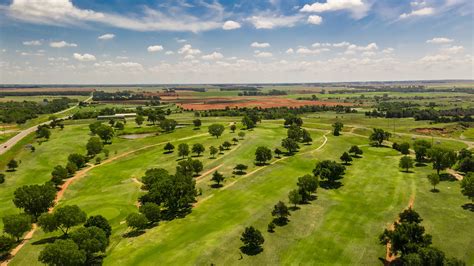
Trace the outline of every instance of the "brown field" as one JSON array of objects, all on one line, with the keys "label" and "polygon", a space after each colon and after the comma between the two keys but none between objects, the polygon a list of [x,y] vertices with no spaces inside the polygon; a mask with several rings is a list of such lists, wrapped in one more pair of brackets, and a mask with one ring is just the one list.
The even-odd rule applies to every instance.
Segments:
[{"label": "brown field", "polygon": [[350,103],[346,103],[325,101],[314,101],[290,99],[289,98],[275,97],[217,97],[201,98],[183,97],[170,99],[166,97],[161,98],[163,102],[172,102],[186,110],[220,110],[228,108],[242,108],[246,107],[249,108],[258,107],[262,108],[283,107],[299,107],[311,105],[334,106],[338,105],[349,106],[354,105]]}]

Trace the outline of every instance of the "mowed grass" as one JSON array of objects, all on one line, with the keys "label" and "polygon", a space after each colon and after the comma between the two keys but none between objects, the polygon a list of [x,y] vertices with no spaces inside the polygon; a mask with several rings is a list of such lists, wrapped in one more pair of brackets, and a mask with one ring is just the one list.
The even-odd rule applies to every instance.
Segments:
[{"label": "mowed grass", "polygon": [[[415,208],[424,218],[428,233],[433,235],[434,244],[451,256],[456,256],[472,264],[474,259],[472,242],[474,214],[460,207],[469,201],[460,194],[458,182],[442,182],[439,187],[441,193],[432,193],[425,174],[433,172],[429,166],[414,169],[414,173],[403,173],[398,168],[399,154],[392,149],[369,147],[367,138],[349,134],[336,137],[328,135],[327,145],[322,146],[324,130],[310,130],[315,142],[310,146],[301,145],[301,151],[292,157],[286,157],[265,167],[255,166],[253,162],[256,147],[262,145],[272,148],[278,147],[286,132],[281,123],[264,122],[252,131],[247,131],[245,139],[216,159],[211,159],[207,153],[199,158],[205,165],[204,172],[217,166],[222,173],[228,178],[221,189],[210,189],[210,175],[200,178],[197,185],[203,192],[191,214],[184,218],[162,223],[140,236],[133,238],[122,238],[127,229],[123,222],[127,214],[137,211],[136,202],[141,193],[140,186],[132,178],[139,179],[148,168],[163,167],[173,172],[178,160],[176,153],[163,155],[163,142],[170,141],[176,146],[182,142],[217,146],[235,136],[227,129],[223,136],[217,139],[203,133],[207,132],[207,124],[200,130],[194,130],[190,127],[178,129],[174,133],[134,140],[114,139],[114,144],[106,147],[113,151],[110,156],[152,145],[156,145],[131,154],[119,160],[99,166],[71,185],[60,204],[64,205],[77,204],[90,215],[102,214],[111,222],[113,233],[104,263],[110,265],[153,265],[157,263],[165,265],[208,265],[212,263],[219,265],[257,265],[316,264],[372,265],[380,263],[378,257],[385,256],[385,248],[378,244],[377,237],[407,205],[411,196],[415,196]],[[276,228],[276,232],[271,234],[266,232],[267,225],[272,219],[270,212],[279,199],[287,203],[287,193],[296,187],[297,178],[305,174],[310,174],[317,161],[325,159],[337,160],[344,150],[348,150],[351,145],[361,145],[364,151],[363,158],[355,159],[342,180],[343,186],[335,190],[318,189],[317,199],[293,212],[288,225]],[[265,236],[264,252],[256,256],[241,256],[239,248],[241,244],[240,235],[246,226],[251,225],[259,229]],[[39,229],[34,237],[12,261],[12,265],[38,264],[37,257],[44,245],[32,244],[37,241],[57,234],[45,234]],[[249,165],[248,173],[253,173],[245,176],[232,176],[232,169],[238,162]]]}]

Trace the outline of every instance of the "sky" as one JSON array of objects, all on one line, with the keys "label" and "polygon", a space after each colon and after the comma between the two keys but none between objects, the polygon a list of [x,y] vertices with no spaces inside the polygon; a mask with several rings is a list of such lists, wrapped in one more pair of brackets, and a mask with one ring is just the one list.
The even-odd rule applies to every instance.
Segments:
[{"label": "sky", "polygon": [[234,83],[284,83],[452,79],[474,79],[474,0],[235,0],[101,0],[0,0],[0,84],[139,84]]}]

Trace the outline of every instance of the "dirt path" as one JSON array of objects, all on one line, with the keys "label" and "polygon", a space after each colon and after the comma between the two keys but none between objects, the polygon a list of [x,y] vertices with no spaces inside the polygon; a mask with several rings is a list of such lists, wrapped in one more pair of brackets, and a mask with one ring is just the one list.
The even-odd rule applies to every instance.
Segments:
[{"label": "dirt path", "polygon": [[203,173],[195,179],[198,181],[195,183],[199,183],[203,181],[204,180],[203,178],[208,175],[214,172],[220,168],[223,164],[224,163],[222,163],[217,166],[213,168],[212,168],[207,171]]},{"label": "dirt path", "polygon": [[[66,180],[66,182],[62,185],[57,193],[55,200],[55,205],[48,212],[52,212],[59,201],[63,198],[64,194],[69,186],[75,181],[85,176],[88,172],[97,167],[104,165],[122,158],[134,153],[157,146],[166,144],[168,141],[162,142],[145,146],[138,149],[132,150],[110,158],[105,160],[101,164],[93,165],[88,165],[89,167],[84,168],[76,172],[74,176]],[[7,266],[8,264],[14,257],[33,236],[37,229],[36,224],[33,224],[33,228],[26,234],[22,242],[17,246],[10,252],[10,258],[3,262],[2,262],[0,266]],[[203,136],[209,133],[204,133],[196,135],[175,140],[175,141],[179,141],[191,139]]]},{"label": "dirt path", "polygon": [[[386,248],[386,254],[385,261],[384,265],[388,265],[397,258],[395,255],[390,253],[391,245],[390,243],[387,243]],[[408,205],[406,209],[410,209],[413,208],[415,200],[415,196],[413,193],[411,197],[410,197]],[[389,230],[394,230],[395,226],[395,223],[399,221],[398,217],[396,221],[396,222],[390,225]]]},{"label": "dirt path", "polygon": [[447,169],[446,172],[454,176],[458,181],[462,181],[463,180],[463,176],[453,169]]}]

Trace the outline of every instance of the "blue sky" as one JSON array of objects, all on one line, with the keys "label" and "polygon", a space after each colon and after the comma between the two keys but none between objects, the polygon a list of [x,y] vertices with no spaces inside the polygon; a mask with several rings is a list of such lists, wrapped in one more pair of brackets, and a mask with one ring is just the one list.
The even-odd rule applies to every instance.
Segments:
[{"label": "blue sky", "polygon": [[307,82],[434,79],[473,79],[474,0],[305,0],[244,0],[240,1],[196,0],[153,1],[149,0],[111,0],[103,1],[81,0],[0,0],[0,83],[85,83],[208,83]]}]

